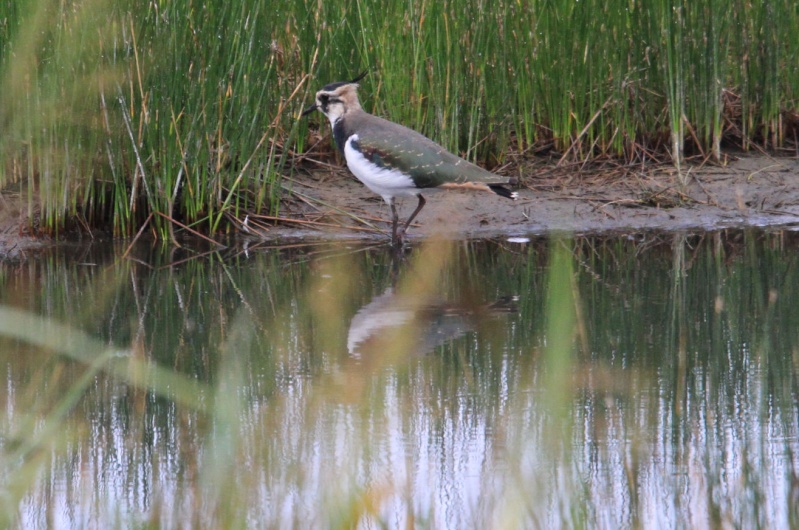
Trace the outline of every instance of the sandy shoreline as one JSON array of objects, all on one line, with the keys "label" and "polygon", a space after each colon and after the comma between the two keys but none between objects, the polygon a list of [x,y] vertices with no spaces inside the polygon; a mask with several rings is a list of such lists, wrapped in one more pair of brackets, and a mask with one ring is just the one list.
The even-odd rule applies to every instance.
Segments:
[{"label": "sandy shoreline", "polygon": [[[560,231],[584,234],[617,231],[711,229],[799,224],[799,159],[756,156],[738,159],[723,167],[688,168],[688,185],[680,186],[674,169],[653,170],[634,178],[581,179],[579,173],[568,179],[561,178],[539,179],[533,175],[519,191],[519,200],[514,202],[491,194],[447,191],[425,194],[429,201],[409,233],[411,241],[435,234],[457,238],[539,235]],[[312,219],[319,223],[354,225],[351,219],[335,211],[335,207],[363,218],[384,220],[373,224],[387,231],[390,213],[384,202],[349,175],[337,172],[320,179],[317,174],[293,180],[288,186],[304,196],[322,200],[328,207],[312,207],[303,201],[291,201],[280,215],[299,219]],[[270,228],[263,236],[269,239],[316,236],[373,238],[386,237],[370,232],[348,230],[339,226],[330,227],[307,225],[295,227],[287,224]],[[400,208],[400,216],[406,216],[415,206],[415,199],[406,199]]]},{"label": "sandy shoreline", "polygon": [[[417,241],[433,235],[458,239],[544,235],[548,233],[565,231],[579,234],[655,230],[710,230],[733,227],[799,225],[799,159],[747,155],[722,166],[687,167],[687,185],[680,186],[673,168],[656,169],[619,178],[585,178],[578,172],[567,176],[547,177],[527,176],[519,191],[519,201],[511,201],[492,194],[448,191],[428,193],[426,206],[409,232],[409,241]],[[363,186],[344,169],[340,168],[304,175],[285,181],[285,187],[298,193],[287,198],[279,216],[296,220],[254,230],[249,236],[279,244],[282,240],[313,239],[348,239],[385,240],[390,211],[383,201]],[[36,249],[44,249],[58,243],[52,240],[30,237],[24,227],[20,206],[8,195],[0,200],[0,259],[21,259]],[[407,216],[415,205],[415,198],[400,204],[401,216]],[[352,216],[363,218],[365,222],[355,222]]]}]

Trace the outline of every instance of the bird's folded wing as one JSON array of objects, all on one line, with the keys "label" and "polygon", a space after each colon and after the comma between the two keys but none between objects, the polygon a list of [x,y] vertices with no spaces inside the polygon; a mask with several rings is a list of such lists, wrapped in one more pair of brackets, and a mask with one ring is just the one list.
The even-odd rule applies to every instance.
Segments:
[{"label": "bird's folded wing", "polygon": [[381,167],[396,169],[410,175],[419,188],[437,187],[447,183],[479,182],[500,184],[509,182],[509,178],[496,175],[453,154],[426,137],[408,128],[371,115],[372,120],[359,130],[357,147],[367,159]]}]

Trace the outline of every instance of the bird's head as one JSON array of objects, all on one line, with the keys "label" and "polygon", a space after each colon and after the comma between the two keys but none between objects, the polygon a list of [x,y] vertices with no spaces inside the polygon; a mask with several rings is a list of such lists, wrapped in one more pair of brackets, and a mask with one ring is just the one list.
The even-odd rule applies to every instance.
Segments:
[{"label": "bird's head", "polygon": [[345,82],[339,82],[328,84],[316,93],[315,103],[308,107],[301,115],[306,116],[315,110],[319,110],[326,115],[332,124],[349,111],[361,108],[357,94],[358,83],[367,73],[366,71],[351,81]]}]

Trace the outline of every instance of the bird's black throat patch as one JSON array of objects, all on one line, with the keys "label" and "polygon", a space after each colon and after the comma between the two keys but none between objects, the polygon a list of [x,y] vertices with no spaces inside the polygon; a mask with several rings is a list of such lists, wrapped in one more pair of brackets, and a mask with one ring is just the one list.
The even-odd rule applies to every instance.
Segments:
[{"label": "bird's black throat patch", "polygon": [[340,118],[333,124],[333,133],[336,144],[338,148],[342,155],[344,155],[344,150],[346,142],[350,135],[346,132],[342,117]]}]

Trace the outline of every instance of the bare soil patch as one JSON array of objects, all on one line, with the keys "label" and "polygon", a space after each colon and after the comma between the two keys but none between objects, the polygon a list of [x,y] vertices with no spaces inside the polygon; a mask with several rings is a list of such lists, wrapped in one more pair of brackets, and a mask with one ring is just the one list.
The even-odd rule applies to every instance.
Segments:
[{"label": "bare soil patch", "polygon": [[0,193],[0,260],[15,260],[22,259],[28,256],[30,252],[50,246],[53,242],[49,238],[35,237],[31,235],[29,228],[27,207],[21,199],[19,193]]},{"label": "bare soil patch", "polygon": [[[512,201],[489,193],[449,191],[433,191],[425,194],[429,201],[408,233],[411,241],[434,235],[458,239],[490,237],[532,236],[561,231],[583,234],[622,231],[712,229],[754,226],[799,226],[799,157],[744,156],[723,165],[685,166],[681,179],[673,167],[626,168],[622,171],[590,170],[576,164],[572,167],[545,165],[532,166],[520,171],[524,184],[519,190],[519,201]],[[328,166],[283,181],[288,192],[278,219],[251,215],[241,230],[257,240],[277,243],[300,239],[314,240],[369,239],[384,241],[388,237],[390,213],[383,200],[364,187],[343,167]],[[0,260],[20,259],[54,244],[54,240],[32,236],[28,228],[26,208],[17,194],[0,194]],[[407,216],[416,204],[415,199],[406,199],[400,206],[401,216]]]},{"label": "bare soil patch", "polygon": [[[538,235],[556,231],[583,233],[620,231],[708,229],[799,224],[799,159],[762,156],[746,156],[721,165],[685,166],[681,177],[675,168],[668,166],[638,170],[629,167],[624,171],[586,171],[576,164],[574,168],[539,167],[524,171],[519,200],[514,202],[492,194],[449,191],[427,193],[428,203],[409,232],[410,240],[435,234],[456,238]],[[390,213],[385,203],[345,171],[332,168],[292,179],[284,185],[296,194],[285,205],[280,217],[293,219],[256,232],[266,238],[323,236],[333,238],[387,237],[365,223],[387,232]],[[411,198],[401,204],[401,216],[408,216],[417,201]]]}]

